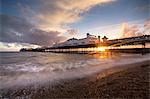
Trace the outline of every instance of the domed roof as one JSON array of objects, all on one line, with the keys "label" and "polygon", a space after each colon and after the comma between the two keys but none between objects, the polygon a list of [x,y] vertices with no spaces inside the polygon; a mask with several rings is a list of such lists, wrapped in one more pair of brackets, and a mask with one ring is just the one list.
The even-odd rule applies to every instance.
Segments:
[{"label": "domed roof", "polygon": [[79,40],[75,38],[70,38],[72,39],[68,39],[67,41],[75,40]]},{"label": "domed roof", "polygon": [[108,39],[105,35],[102,39]]}]

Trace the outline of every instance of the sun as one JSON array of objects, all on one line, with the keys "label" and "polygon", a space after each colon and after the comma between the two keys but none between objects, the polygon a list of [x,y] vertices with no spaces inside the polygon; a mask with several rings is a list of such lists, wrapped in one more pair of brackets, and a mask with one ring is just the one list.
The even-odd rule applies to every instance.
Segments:
[{"label": "sun", "polygon": [[97,47],[99,48],[96,50],[103,52],[107,49],[104,47]]}]

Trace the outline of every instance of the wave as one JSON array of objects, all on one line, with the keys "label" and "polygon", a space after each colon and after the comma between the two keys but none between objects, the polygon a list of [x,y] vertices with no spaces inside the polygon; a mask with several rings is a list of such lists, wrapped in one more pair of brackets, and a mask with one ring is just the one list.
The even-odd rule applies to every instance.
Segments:
[{"label": "wave", "polygon": [[3,88],[9,88],[15,86],[25,86],[33,84],[33,85],[42,84],[48,82],[53,82],[57,80],[64,79],[79,77],[81,77],[92,74],[94,73],[104,71],[102,70],[107,69],[118,66],[122,67],[126,65],[141,62],[150,60],[149,59],[149,55],[142,56],[142,55],[121,55],[109,58],[98,58],[92,57],[91,59],[91,55],[88,59],[86,55],[79,55],[75,56],[71,55],[67,55],[59,54],[61,55],[56,54],[55,58],[59,58],[55,60],[52,56],[47,55],[35,57],[35,58],[31,57],[25,61],[22,61],[18,63],[6,64],[1,64],[0,69],[0,80],[1,78],[0,85],[0,89]]}]

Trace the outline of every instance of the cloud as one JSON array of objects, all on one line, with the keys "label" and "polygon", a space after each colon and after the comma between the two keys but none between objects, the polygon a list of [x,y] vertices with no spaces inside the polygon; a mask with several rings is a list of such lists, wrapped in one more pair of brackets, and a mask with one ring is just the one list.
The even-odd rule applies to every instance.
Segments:
[{"label": "cloud", "polygon": [[82,19],[82,18],[81,14],[86,12],[90,10],[94,6],[110,2],[115,0],[43,0],[38,0],[40,4],[38,7],[34,8],[28,5],[20,5],[21,13],[29,20],[36,24],[36,26],[43,30],[56,30],[61,32],[65,32],[67,31],[69,27],[67,26],[78,21]]},{"label": "cloud", "polygon": [[[138,33],[141,32],[140,34],[143,35],[144,33],[143,33],[143,23],[145,21],[145,19],[140,19],[140,20],[133,20],[133,21],[128,21],[123,23],[117,23],[117,24],[109,24],[104,26],[99,26],[94,28],[89,28],[89,29],[87,29],[87,32],[92,33],[93,32],[94,35],[100,35],[102,38],[103,36],[107,36],[109,39],[118,39],[123,37],[135,36],[134,32],[133,34],[128,32],[128,35],[125,32],[126,31],[126,28],[132,27],[133,26],[135,32],[136,28],[139,28],[139,32]],[[143,34],[141,34],[142,32]],[[124,26],[124,25],[126,25]],[[125,26],[127,26],[125,27]],[[135,25],[135,26],[134,26]],[[98,31],[99,31],[99,32]],[[137,34],[136,35],[137,35]],[[138,34],[139,35],[139,34]]]},{"label": "cloud", "polygon": [[150,35],[150,18],[146,20],[144,24],[144,33]]},{"label": "cloud", "polygon": [[69,29],[71,30],[67,30],[70,36],[71,35],[73,36],[77,34],[79,30],[75,29]]},{"label": "cloud", "polygon": [[25,43],[4,43],[0,42],[0,53],[2,51],[6,52],[4,51],[18,51],[22,48],[36,48],[41,46]]},{"label": "cloud", "polygon": [[143,35],[140,31],[139,27],[137,26],[139,25],[133,25],[131,26],[127,23],[123,23],[122,26],[122,37],[130,37]]},{"label": "cloud", "polygon": [[62,41],[66,39],[66,37],[62,36],[64,34],[69,31],[70,34],[75,34],[77,31],[74,29],[70,28],[70,24],[72,24],[81,20],[82,18],[82,14],[90,10],[92,7],[106,3],[108,3],[113,1],[115,0],[43,0],[32,0],[32,4],[30,0],[28,1],[24,1],[27,3],[20,3],[22,2],[16,3],[17,12],[19,8],[19,11],[18,16],[15,16],[3,14],[0,15],[1,19],[1,24],[0,22],[1,28],[1,35],[0,42],[15,43],[13,42],[22,43],[26,43],[39,45],[44,46],[49,46],[53,44],[54,42],[58,42]]},{"label": "cloud", "polygon": [[122,23],[121,28],[122,32],[120,33],[122,33],[122,37],[130,37],[137,36],[146,35],[150,35],[150,19],[149,17],[146,21],[145,19],[145,22],[141,24],[142,25],[136,24],[132,25],[128,23]]},{"label": "cloud", "polygon": [[0,15],[1,19],[1,25],[2,23],[1,32],[1,36],[0,41],[3,42],[11,43],[16,42],[33,44],[37,45],[46,46],[51,45],[55,42],[58,42],[65,39],[65,37],[61,36],[59,36],[60,32],[56,31],[49,31],[49,32],[38,29],[33,25],[23,18],[18,17],[14,16],[4,15]]}]

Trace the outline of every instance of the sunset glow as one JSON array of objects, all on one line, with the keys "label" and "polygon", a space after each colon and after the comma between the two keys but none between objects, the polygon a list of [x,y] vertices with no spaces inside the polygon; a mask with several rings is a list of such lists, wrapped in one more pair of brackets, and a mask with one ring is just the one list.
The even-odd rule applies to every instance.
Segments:
[{"label": "sunset glow", "polygon": [[65,98],[74,99],[93,99],[113,99],[111,98],[118,99],[149,99],[149,89],[150,48],[150,0],[1,0],[0,3],[0,99],[61,99]]},{"label": "sunset glow", "polygon": [[98,47],[97,50],[103,52],[106,50],[106,47]]},{"label": "sunset glow", "polygon": [[[75,0],[47,0],[43,2],[42,0],[31,0],[33,1],[27,0],[2,0],[2,10],[0,11],[1,15],[2,22],[2,33],[3,37],[1,39],[0,43],[5,43],[0,45],[1,49],[10,51],[12,49],[18,51],[20,47],[17,46],[24,46],[24,43],[30,45],[47,46],[51,46],[55,43],[63,42],[68,39],[73,37],[78,38],[84,38],[86,33],[90,33],[93,35],[102,36],[100,37],[106,36],[110,39],[115,39],[127,37],[137,36],[145,34],[150,34],[149,32],[150,24],[149,26],[150,21],[148,13],[148,0],[138,0],[140,1],[134,0],[131,1],[127,0],[79,0],[81,1]],[[11,44],[8,45],[17,44],[14,48],[11,48],[15,46],[7,46],[6,42]],[[103,51],[103,48],[98,50]],[[12,5],[16,7],[14,7],[7,5]],[[123,12],[121,14],[117,12]]]}]

